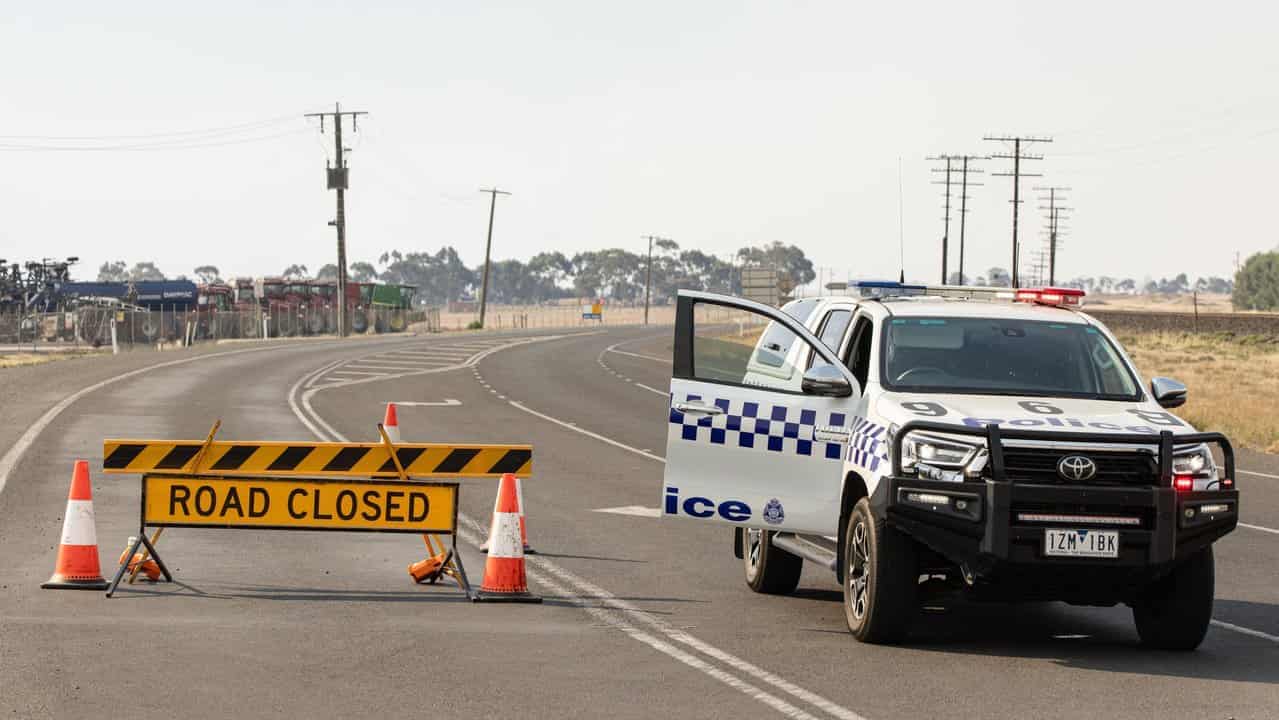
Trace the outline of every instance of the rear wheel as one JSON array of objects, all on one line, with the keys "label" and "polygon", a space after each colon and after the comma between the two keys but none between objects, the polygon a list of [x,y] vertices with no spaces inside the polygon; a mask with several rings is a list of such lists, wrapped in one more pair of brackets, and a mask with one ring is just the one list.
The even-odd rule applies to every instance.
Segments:
[{"label": "rear wheel", "polygon": [[1211,547],[1207,547],[1192,556],[1166,576],[1147,587],[1133,607],[1133,614],[1139,636],[1145,645],[1162,649],[1187,651],[1197,648],[1206,634],[1211,618],[1215,587],[1214,559]]},{"label": "rear wheel", "polygon": [[771,544],[773,532],[754,528],[745,528],[743,534],[743,559],[746,582],[756,592],[768,594],[788,594],[794,591],[798,585],[802,571],[803,559]]},{"label": "rear wheel", "polygon": [[868,499],[862,498],[855,506],[846,526],[845,535],[843,591],[846,620],[850,630],[859,641],[874,643],[894,643],[904,638],[918,610],[918,578],[919,574],[917,548],[911,538],[872,514]]}]

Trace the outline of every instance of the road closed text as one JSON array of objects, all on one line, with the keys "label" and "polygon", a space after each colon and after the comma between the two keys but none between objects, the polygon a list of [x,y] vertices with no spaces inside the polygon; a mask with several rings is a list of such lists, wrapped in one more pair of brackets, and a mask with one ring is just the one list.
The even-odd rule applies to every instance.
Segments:
[{"label": "road closed text", "polygon": [[258,478],[229,478],[150,475],[144,477],[143,522],[151,526],[233,526],[293,529],[375,530],[411,532],[452,532],[455,521],[457,486],[453,484],[391,482],[387,481],[326,481]]}]

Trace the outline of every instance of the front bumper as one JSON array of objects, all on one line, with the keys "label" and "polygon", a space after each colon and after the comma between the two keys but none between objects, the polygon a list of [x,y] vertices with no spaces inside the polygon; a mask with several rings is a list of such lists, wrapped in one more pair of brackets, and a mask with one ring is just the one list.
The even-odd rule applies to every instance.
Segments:
[{"label": "front bumper", "polygon": [[[971,583],[983,582],[988,588],[1003,588],[1005,596],[1102,602],[1126,600],[1133,592],[1236,528],[1240,496],[1235,488],[1233,452],[1227,439],[1216,433],[1175,436],[1176,443],[1213,443],[1220,447],[1226,463],[1219,489],[1188,492],[1174,490],[1170,466],[1174,437],[1168,432],[1159,437],[1080,433],[1060,434],[1024,431],[1001,431],[997,426],[958,429],[958,433],[986,436],[994,478],[979,482],[947,482],[917,479],[901,473],[900,442],[912,430],[956,433],[954,426],[911,422],[899,429],[892,446],[893,474],[881,481],[871,499],[875,513],[961,568]],[[1159,444],[1161,482],[1156,486],[1051,485],[1024,482],[1005,476],[1000,458],[1004,439],[1053,440],[1061,442]],[[1118,531],[1118,558],[1051,557],[1045,553],[1045,530],[1051,528]]]}]

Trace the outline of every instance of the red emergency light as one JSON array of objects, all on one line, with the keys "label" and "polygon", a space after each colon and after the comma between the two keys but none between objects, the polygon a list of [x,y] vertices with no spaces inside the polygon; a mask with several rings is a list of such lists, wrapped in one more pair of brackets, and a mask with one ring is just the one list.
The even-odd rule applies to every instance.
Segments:
[{"label": "red emergency light", "polygon": [[1083,290],[1072,288],[1046,287],[1042,288],[1024,288],[1016,290],[1015,301],[1028,302],[1044,305],[1055,306],[1078,306],[1085,295]]}]

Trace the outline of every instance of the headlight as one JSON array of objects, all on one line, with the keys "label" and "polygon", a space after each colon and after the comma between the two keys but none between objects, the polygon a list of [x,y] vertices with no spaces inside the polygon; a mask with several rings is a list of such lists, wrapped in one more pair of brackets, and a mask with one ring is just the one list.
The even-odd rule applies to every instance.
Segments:
[{"label": "headlight", "polygon": [[1209,487],[1218,480],[1217,468],[1209,447],[1205,443],[1190,448],[1174,451],[1172,462],[1172,471],[1174,476],[1190,476],[1198,485],[1198,481],[1207,481]]},{"label": "headlight", "polygon": [[912,433],[902,440],[902,470],[906,473],[912,473],[922,478],[942,481],[961,482],[966,471],[971,471],[974,461],[984,449],[980,446],[925,434]]}]

